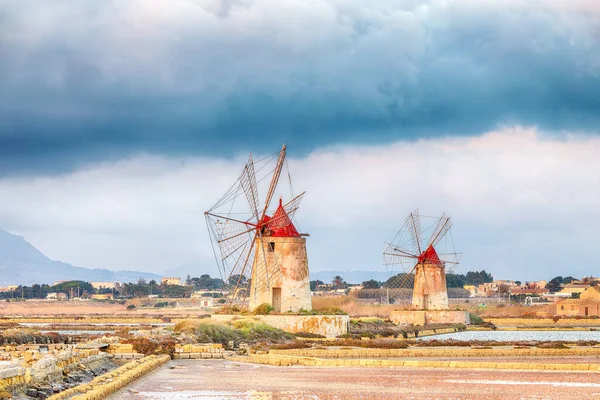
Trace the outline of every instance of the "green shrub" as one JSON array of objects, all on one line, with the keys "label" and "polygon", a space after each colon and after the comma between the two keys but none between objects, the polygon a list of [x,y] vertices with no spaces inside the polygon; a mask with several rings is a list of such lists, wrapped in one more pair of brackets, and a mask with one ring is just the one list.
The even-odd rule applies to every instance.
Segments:
[{"label": "green shrub", "polygon": [[484,324],[484,320],[480,317],[474,314],[469,313],[470,323],[473,325],[480,325]]},{"label": "green shrub", "polygon": [[325,338],[327,337],[323,335],[306,332],[298,332],[293,334],[295,335],[293,336],[304,338]]},{"label": "green shrub", "polygon": [[[306,313],[312,315],[348,315],[348,313],[336,307],[330,307],[326,308],[323,308],[315,309],[311,311],[307,311]],[[300,313],[302,313],[302,310],[300,310]]]},{"label": "green shrub", "polygon": [[274,309],[272,306],[267,303],[263,303],[258,306],[253,310],[253,314],[256,315],[267,315],[271,313]]},{"label": "green shrub", "polygon": [[207,323],[197,324],[194,330],[195,333],[199,342],[205,342],[220,343],[225,346],[231,341],[240,341],[241,335],[232,328],[226,325],[213,324]]},{"label": "green shrub", "polygon": [[126,309],[129,310],[136,309],[136,306],[133,304],[131,304],[127,306]]}]

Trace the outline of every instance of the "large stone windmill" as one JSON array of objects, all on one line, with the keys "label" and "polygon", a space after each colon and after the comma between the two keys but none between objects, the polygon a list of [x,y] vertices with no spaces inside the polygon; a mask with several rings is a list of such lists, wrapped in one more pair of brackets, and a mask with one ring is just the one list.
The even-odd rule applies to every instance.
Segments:
[{"label": "large stone windmill", "polygon": [[[240,176],[234,184],[212,208],[205,213],[207,223],[218,262],[221,275],[227,284],[231,287],[234,297],[241,298],[242,304],[249,291],[249,308],[253,309],[264,303],[271,305],[275,312],[297,312],[302,309],[311,310],[310,286],[305,235],[300,234],[292,221],[304,193],[294,197],[290,178],[289,183],[292,200],[284,204],[280,197],[276,210],[270,213],[269,208],[276,193],[283,168],[288,166],[285,161],[287,147],[283,145],[281,151],[272,156],[255,162],[251,154]],[[245,197],[241,202],[237,201],[241,197]]]},{"label": "large stone windmill", "polygon": [[[406,299],[411,298],[412,308],[420,310],[448,310],[448,297],[446,279],[446,271],[453,268],[458,262],[458,253],[454,252],[453,243],[449,234],[452,223],[449,217],[444,214],[440,218],[421,217],[417,209],[407,217],[403,226],[391,243],[386,243],[384,253],[384,263],[390,267],[395,265],[400,266],[400,270],[389,269],[394,274],[388,281],[388,285],[392,290],[392,298]],[[439,254],[436,249],[443,242],[446,251]],[[398,296],[403,290],[405,294],[410,289],[412,289],[412,296]],[[422,220],[427,220],[427,226],[422,230]]]}]

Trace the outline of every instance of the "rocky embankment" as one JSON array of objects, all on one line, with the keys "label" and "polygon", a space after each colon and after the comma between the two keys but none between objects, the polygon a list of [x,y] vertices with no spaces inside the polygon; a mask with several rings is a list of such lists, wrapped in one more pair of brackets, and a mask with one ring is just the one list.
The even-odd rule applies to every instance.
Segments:
[{"label": "rocky embankment", "polygon": [[45,399],[53,394],[89,381],[117,367],[112,361],[113,356],[95,349],[84,349],[71,345],[56,344],[48,345],[34,345],[4,346],[0,347],[0,390],[0,399],[9,398],[21,400],[30,399]]}]

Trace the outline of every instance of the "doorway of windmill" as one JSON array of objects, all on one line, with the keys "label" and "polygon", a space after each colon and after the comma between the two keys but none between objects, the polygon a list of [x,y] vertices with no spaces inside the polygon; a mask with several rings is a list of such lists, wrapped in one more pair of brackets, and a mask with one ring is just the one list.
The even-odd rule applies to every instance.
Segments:
[{"label": "doorway of windmill", "polygon": [[587,306],[586,308],[585,306],[585,316],[588,316],[589,311]]},{"label": "doorway of windmill", "polygon": [[275,286],[272,290],[272,306],[274,310],[275,313],[280,313],[281,311],[281,288],[277,288]]}]

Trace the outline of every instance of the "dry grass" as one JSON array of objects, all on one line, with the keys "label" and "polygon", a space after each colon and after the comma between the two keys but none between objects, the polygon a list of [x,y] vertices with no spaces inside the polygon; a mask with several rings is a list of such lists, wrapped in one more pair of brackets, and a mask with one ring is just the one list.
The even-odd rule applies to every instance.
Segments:
[{"label": "dry grass", "polygon": [[142,337],[134,337],[122,341],[122,343],[131,344],[136,352],[146,355],[159,354],[169,354],[171,355],[175,353],[175,346],[177,342],[172,338],[159,338],[161,339]]},{"label": "dry grass", "polygon": [[203,324],[205,320],[195,320],[187,319],[179,322],[173,327],[174,332],[181,333],[191,333],[195,331],[202,322]]},{"label": "dry grass", "polygon": [[[354,317],[367,316],[375,316],[385,318],[389,317],[391,311],[405,309],[409,309],[410,305],[399,304],[395,305],[375,304],[363,303],[352,297],[346,296],[314,296],[312,299],[313,310],[317,310],[332,308],[339,308]],[[518,317],[545,318],[554,316],[555,305],[528,306],[518,305],[508,305],[503,303],[495,304],[491,304],[486,307],[480,307],[475,303],[452,304],[451,309],[466,311],[483,318],[490,317]]]},{"label": "dry grass", "polygon": [[554,313],[555,305],[526,306],[520,305],[510,305],[498,304],[500,305],[490,306],[485,308],[481,308],[469,311],[483,318],[490,317],[507,317],[542,318],[551,317]]}]

